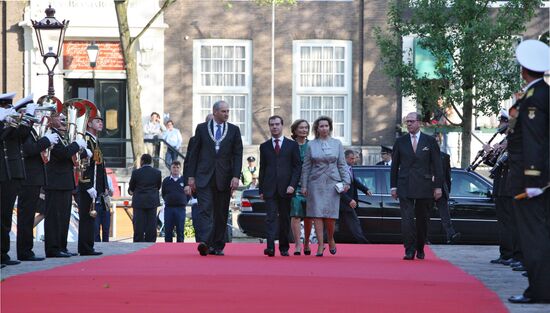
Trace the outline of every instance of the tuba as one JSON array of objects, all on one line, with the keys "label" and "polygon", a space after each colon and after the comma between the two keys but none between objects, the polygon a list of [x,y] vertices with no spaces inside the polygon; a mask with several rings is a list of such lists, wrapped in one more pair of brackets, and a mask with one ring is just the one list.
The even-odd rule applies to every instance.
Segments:
[{"label": "tuba", "polygon": [[[46,95],[39,98],[37,103],[39,107],[35,111],[35,117],[39,122],[34,125],[37,125],[38,131],[37,131],[39,138],[43,137],[50,129],[51,115],[62,110],[62,103],[57,97],[53,96]],[[49,162],[50,156],[51,146],[43,151],[40,152],[43,163],[45,164]]]}]

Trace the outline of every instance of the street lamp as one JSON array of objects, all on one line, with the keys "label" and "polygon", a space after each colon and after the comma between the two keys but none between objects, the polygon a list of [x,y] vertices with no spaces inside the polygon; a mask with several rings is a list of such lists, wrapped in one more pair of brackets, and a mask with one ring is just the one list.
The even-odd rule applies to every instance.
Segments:
[{"label": "street lamp", "polygon": [[92,41],[90,45],[87,48],[87,52],[90,64],[90,67],[94,68],[96,67],[96,63],[99,52],[99,48],[95,43],[95,41]]},{"label": "street lamp", "polygon": [[66,29],[70,21],[64,20],[60,23],[54,16],[56,11],[50,6],[45,11],[46,17],[39,21],[31,20],[33,27],[35,30],[41,55],[43,58],[43,62],[48,70],[47,74],[49,79],[48,86],[48,95],[52,97],[55,93],[53,83],[54,70],[58,63],[62,48],[62,42],[63,44]]}]

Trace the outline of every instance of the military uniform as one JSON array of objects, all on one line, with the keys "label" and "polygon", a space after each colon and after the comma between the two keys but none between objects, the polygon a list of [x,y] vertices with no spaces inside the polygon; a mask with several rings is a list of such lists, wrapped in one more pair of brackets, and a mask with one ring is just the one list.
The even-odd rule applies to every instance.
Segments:
[{"label": "military uniform", "polygon": [[[108,185],[107,178],[103,156],[96,137],[88,131],[85,136],[87,147],[92,153],[92,157],[80,160],[87,163],[87,167],[79,180],[79,227],[78,252],[82,255],[94,254],[94,247],[95,231],[96,225],[102,215],[109,214],[109,208],[107,208],[103,200],[103,196]],[[92,199],[87,190],[95,187],[97,193],[96,202],[93,207],[97,212],[97,218],[90,217],[90,213],[92,206]]]},{"label": "military uniform", "polygon": [[[524,95],[511,109],[510,133],[508,137],[508,149],[510,161],[510,167],[508,181],[512,194],[517,195],[525,192],[527,188],[541,188],[547,185],[549,181],[549,108],[550,104],[549,87],[541,78],[531,82],[525,91]],[[528,271],[529,286],[524,293],[524,299],[529,299],[535,301],[550,301],[550,222],[550,192],[546,192],[535,197],[519,200],[514,200],[514,213],[517,220],[521,248],[524,256],[524,264]]]},{"label": "military uniform", "polygon": [[17,255],[19,260],[23,260],[36,259],[33,250],[33,229],[35,213],[38,205],[40,192],[41,187],[46,184],[46,174],[44,162],[41,153],[50,147],[51,143],[47,137],[39,138],[35,130],[31,128],[31,132],[23,144],[23,150],[26,178],[21,184],[21,188],[19,191],[19,196],[17,216],[18,225],[17,232]]},{"label": "military uniform", "polygon": [[[45,249],[46,257],[67,257],[67,238],[69,227],[72,203],[72,192],[75,188],[73,155],[79,152],[80,148],[76,142],[68,143],[64,140],[60,139],[58,143],[53,146],[50,155],[50,160],[46,165],[47,183],[44,187],[45,191]],[[58,133],[61,138],[63,136]],[[57,130],[52,130],[57,133]]]}]

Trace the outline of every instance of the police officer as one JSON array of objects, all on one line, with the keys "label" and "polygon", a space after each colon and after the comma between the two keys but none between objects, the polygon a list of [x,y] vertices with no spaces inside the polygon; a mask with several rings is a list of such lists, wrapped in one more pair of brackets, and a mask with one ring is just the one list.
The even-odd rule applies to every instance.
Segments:
[{"label": "police officer", "polygon": [[[6,265],[12,265],[19,264],[19,261],[11,260],[8,254],[10,247],[10,232],[12,223],[13,209],[19,188],[22,182],[25,178],[25,170],[24,163],[21,151],[21,144],[30,133],[32,123],[27,118],[22,118],[14,124],[5,120],[0,137],[0,195],[1,201],[0,205],[1,211],[1,264]],[[16,113],[13,109],[11,111],[14,93],[0,95],[0,106],[10,115]],[[24,117],[33,116],[36,106],[32,101],[32,96],[30,96],[31,102],[27,106],[27,111]],[[16,105],[29,102],[29,96],[19,101]],[[8,121],[11,118],[7,117]]]},{"label": "police officer", "polygon": [[[100,255],[103,253],[94,250],[95,228],[99,233],[99,221],[105,218],[110,218],[110,208],[106,207],[104,197],[108,192],[107,176],[103,156],[99,146],[98,139],[99,132],[103,131],[103,119],[97,110],[97,115],[87,123],[87,130],[85,136],[87,147],[86,151],[89,157],[80,161],[88,165],[79,181],[79,224],[78,251],[80,255]],[[96,211],[97,216],[95,218],[89,214],[92,210]]]},{"label": "police officer", "polygon": [[550,160],[549,149],[549,124],[550,99],[549,92],[550,88],[543,80],[544,72],[550,69],[550,48],[545,44],[536,40],[526,40],[519,44],[516,50],[516,57],[521,67],[521,76],[528,83],[523,91],[523,95],[513,106],[510,111],[510,132],[508,136],[508,148],[510,163],[510,167],[508,179],[512,193],[516,195],[514,201],[514,211],[518,227],[520,242],[528,277],[529,285],[522,295],[512,296],[508,300],[513,303],[527,303],[546,302],[550,301],[550,222],[550,191],[542,189],[549,184],[549,164]]},{"label": "police officer", "polygon": [[46,183],[45,163],[47,163],[46,149],[57,143],[60,140],[58,134],[48,131],[44,136],[40,138],[35,129],[31,127],[31,132],[23,144],[22,148],[24,159],[26,175],[26,179],[21,184],[21,188],[19,191],[17,217],[17,256],[19,261],[41,261],[45,258],[36,257],[33,251],[33,229],[35,213],[39,202],[40,190]]},{"label": "police officer", "polygon": [[392,160],[392,148],[390,147],[385,146],[381,146],[381,156],[382,160],[380,162],[376,163],[376,165],[389,166],[391,166]]}]

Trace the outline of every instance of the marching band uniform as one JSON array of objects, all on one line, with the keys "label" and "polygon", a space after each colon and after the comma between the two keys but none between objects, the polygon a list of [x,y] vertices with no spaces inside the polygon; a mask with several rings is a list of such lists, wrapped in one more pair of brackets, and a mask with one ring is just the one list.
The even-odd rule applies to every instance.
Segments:
[{"label": "marching band uniform", "polygon": [[[64,139],[60,139],[58,143],[51,148],[50,160],[46,165],[47,179],[47,183],[44,187],[45,191],[45,201],[46,205],[45,214],[45,249],[46,257],[71,257],[67,250],[67,238],[70,220],[72,201],[72,192],[75,187],[72,156],[79,152],[80,149],[85,147],[85,142],[79,139],[71,143],[67,143]],[[53,131],[62,137],[54,127]],[[82,141],[79,145],[78,141]]]},{"label": "marching band uniform", "polygon": [[[94,233],[96,222],[100,217],[100,211],[110,210],[105,205],[103,196],[108,185],[107,178],[103,156],[98,143],[98,139],[90,132],[86,132],[85,138],[87,145],[87,149],[92,152],[92,157],[86,159],[87,167],[79,181],[79,228],[78,249],[79,255],[99,255],[103,253],[94,250],[94,241],[95,237]],[[95,209],[97,212],[97,217],[91,217],[90,213],[92,206],[92,200],[88,190],[95,187],[97,195],[95,199]],[[97,118],[102,119],[98,114]]]},{"label": "marching band uniform", "polygon": [[541,189],[549,182],[549,165],[550,161],[549,150],[549,135],[550,87],[540,78],[534,77],[532,72],[543,73],[550,69],[550,50],[546,44],[535,40],[525,40],[517,47],[516,56],[522,67],[522,76],[528,83],[522,98],[515,103],[511,110],[510,132],[508,136],[508,149],[510,161],[508,179],[512,193],[518,195],[524,193],[528,195],[526,199],[514,199],[514,211],[517,222],[521,247],[528,276],[529,286],[522,295],[510,297],[509,301],[515,303],[525,303],[546,302],[550,301],[550,222],[550,191]]},{"label": "marching band uniform", "polygon": [[26,179],[22,182],[20,191],[19,192],[17,216],[18,225],[17,230],[17,255],[19,260],[26,261],[39,261],[44,258],[37,258],[33,252],[33,232],[34,218],[39,199],[40,191],[41,187],[46,184],[46,172],[44,163],[41,153],[53,144],[47,136],[39,138],[37,132],[31,128],[31,133],[23,144],[23,151],[25,166],[25,170],[27,175]]},{"label": "marching band uniform", "polygon": [[[4,125],[0,138],[0,195],[1,201],[0,205],[1,211],[1,264],[12,265],[19,264],[19,262],[14,260],[10,260],[8,253],[10,249],[10,232],[12,223],[13,209],[19,188],[21,183],[25,178],[25,170],[23,158],[21,150],[21,144],[29,134],[31,129],[30,124],[23,120],[17,128],[8,125]],[[0,106],[11,106],[15,93],[6,94],[0,95]],[[29,111],[29,116],[34,113]]]}]

